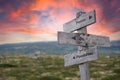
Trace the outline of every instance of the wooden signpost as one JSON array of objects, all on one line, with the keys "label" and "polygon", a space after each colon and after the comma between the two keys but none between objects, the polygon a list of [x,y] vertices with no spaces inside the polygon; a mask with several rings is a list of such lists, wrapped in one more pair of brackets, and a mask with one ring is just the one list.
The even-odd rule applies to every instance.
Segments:
[{"label": "wooden signpost", "polygon": [[[68,22],[63,25],[63,28],[65,32],[58,32],[58,42],[59,44],[70,45],[79,46],[78,48],[78,52],[70,54],[66,54],[64,57],[64,66],[66,67],[74,65],[79,65],[81,77],[81,80],[90,80],[89,73],[89,66],[88,62],[93,61],[98,59],[97,46],[109,47],[110,46],[110,42],[108,37],[103,36],[99,36],[95,35],[87,34],[87,30],[86,28],[87,26],[96,22],[95,11],[94,9],[93,11],[89,12],[85,12],[81,11],[77,13],[76,18]],[[77,31],[77,33],[70,33],[74,31]]]},{"label": "wooden signpost", "polygon": [[78,29],[80,29],[86,27],[88,25],[92,24],[96,22],[95,11],[95,10],[92,11],[87,13],[83,12],[79,12],[77,13],[77,17],[74,19],[64,24],[63,23],[63,28],[65,32],[72,32]]},{"label": "wooden signpost", "polygon": [[89,46],[99,45],[100,46],[109,47],[110,46],[109,37],[101,36],[94,35],[81,33],[82,34],[78,33],[70,33],[62,32],[58,32],[58,43],[60,44],[69,45],[82,46],[86,46],[86,44]]},{"label": "wooden signpost", "polygon": [[68,67],[69,66],[75,65],[83,63],[90,61],[97,60],[98,58],[97,49],[96,45],[95,47],[91,47],[86,50],[82,50],[75,53],[70,54],[66,54],[64,57],[65,60],[63,61],[65,61],[64,66]]}]

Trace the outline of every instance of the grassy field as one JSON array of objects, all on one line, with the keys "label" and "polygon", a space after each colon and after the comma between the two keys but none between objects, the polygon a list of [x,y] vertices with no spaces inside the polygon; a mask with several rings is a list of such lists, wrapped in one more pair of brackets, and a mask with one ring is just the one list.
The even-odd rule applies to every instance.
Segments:
[{"label": "grassy field", "polygon": [[[0,59],[0,80],[80,80],[80,75],[78,66],[74,66],[65,68],[64,66],[64,62],[63,55],[45,55],[43,54],[36,58],[33,58],[27,55],[3,55],[5,56]],[[120,55],[113,55],[107,56],[105,55],[101,55],[99,59],[99,60],[91,62],[90,65],[90,76],[91,80],[120,80]]]}]

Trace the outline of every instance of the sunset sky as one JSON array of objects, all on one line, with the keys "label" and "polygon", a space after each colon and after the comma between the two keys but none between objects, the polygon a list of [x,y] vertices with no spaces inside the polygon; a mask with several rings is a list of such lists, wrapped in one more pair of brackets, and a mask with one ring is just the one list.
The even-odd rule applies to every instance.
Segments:
[{"label": "sunset sky", "polygon": [[97,22],[87,27],[88,33],[98,35],[109,36],[111,40],[120,40],[120,0],[0,0],[0,44],[9,43],[25,42],[44,41],[56,41],[57,39],[57,31],[63,31],[63,24],[71,20],[76,17],[76,13],[83,9],[88,12],[95,9],[96,11],[96,16]]}]

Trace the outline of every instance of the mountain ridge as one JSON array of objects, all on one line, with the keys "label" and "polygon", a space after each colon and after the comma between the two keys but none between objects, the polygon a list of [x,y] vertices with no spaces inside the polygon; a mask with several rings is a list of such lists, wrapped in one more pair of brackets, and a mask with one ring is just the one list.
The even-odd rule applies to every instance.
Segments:
[{"label": "mountain ridge", "polygon": [[[32,42],[22,43],[6,44],[1,44],[0,47],[0,54],[27,54],[40,53],[55,54],[62,54],[71,53],[77,51],[77,46],[60,45],[56,42],[56,41],[52,41],[48,42]],[[99,54],[100,53],[107,53],[111,54],[109,53],[113,54],[112,53],[116,54],[120,54],[120,41],[113,41],[112,40],[111,45],[112,46],[104,48],[102,47],[98,47]]]}]

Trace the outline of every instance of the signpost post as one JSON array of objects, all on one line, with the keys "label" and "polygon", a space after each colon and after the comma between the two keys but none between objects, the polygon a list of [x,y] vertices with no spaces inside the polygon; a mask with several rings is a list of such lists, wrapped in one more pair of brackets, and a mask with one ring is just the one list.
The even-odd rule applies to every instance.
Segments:
[{"label": "signpost post", "polygon": [[[86,63],[82,63],[80,66],[79,64],[80,75],[81,73],[81,79],[79,80],[90,80],[89,70],[89,66],[88,62],[84,62]],[[84,46],[79,46],[78,49],[79,54],[82,50],[87,50],[88,46],[86,45],[87,46],[82,47]],[[87,30],[86,27],[84,32],[79,29],[80,30],[77,30],[78,33],[82,33],[87,34]],[[95,57],[96,57],[96,56],[95,55]]]},{"label": "signpost post", "polygon": [[[63,25],[63,28],[65,32],[58,32],[58,43],[61,44],[72,45],[79,46],[78,48],[78,52],[76,53],[70,54],[66,54],[64,57],[65,60],[64,61],[65,64],[63,65],[66,67],[74,65],[79,65],[81,77],[81,80],[90,80],[89,71],[89,66],[88,62],[95,60],[97,60],[98,59],[97,46],[109,47],[110,46],[110,42],[108,37],[92,35],[91,34],[87,34],[87,30],[86,28],[87,26],[96,22],[95,11],[96,10],[94,10],[90,12],[86,12],[80,11],[81,12],[77,13],[76,18],[68,22]],[[77,33],[70,33],[74,31],[77,31]]]}]

